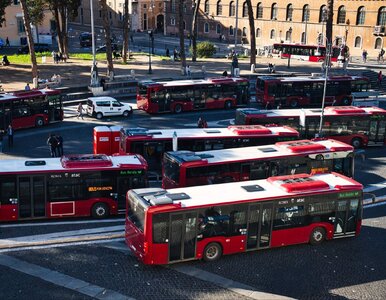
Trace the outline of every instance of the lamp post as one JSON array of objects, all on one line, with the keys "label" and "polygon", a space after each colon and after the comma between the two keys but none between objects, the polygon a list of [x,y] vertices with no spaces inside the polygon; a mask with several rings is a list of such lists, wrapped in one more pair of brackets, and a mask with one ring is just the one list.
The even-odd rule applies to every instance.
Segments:
[{"label": "lamp post", "polygon": [[[290,66],[291,53],[288,53],[288,60],[287,67],[289,70]],[[290,27],[288,31],[289,33],[290,41],[292,38],[292,27]]]},{"label": "lamp post", "polygon": [[236,4],[235,13],[236,16],[235,21],[235,29],[234,33],[235,39],[235,50],[236,52],[237,45],[237,41],[238,25],[238,10],[239,0],[236,0]]},{"label": "lamp post", "polygon": [[149,65],[148,74],[152,74],[151,59],[152,51],[151,53],[151,48],[153,36],[153,34],[152,30],[148,30],[149,40]]},{"label": "lamp post", "polygon": [[91,20],[92,41],[92,49],[93,61],[91,69],[91,86],[94,87],[98,86],[99,82],[98,77],[98,72],[96,62],[96,58],[95,39],[94,18],[93,9],[93,0],[90,0],[90,4]]}]

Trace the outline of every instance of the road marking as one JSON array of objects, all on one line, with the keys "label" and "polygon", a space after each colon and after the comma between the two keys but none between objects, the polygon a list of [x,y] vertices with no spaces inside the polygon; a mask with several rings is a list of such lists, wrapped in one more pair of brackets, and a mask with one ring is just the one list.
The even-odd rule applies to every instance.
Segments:
[{"label": "road marking", "polygon": [[42,267],[38,265],[29,263],[10,256],[0,255],[0,264],[7,267],[43,280],[79,293],[98,299],[135,299],[112,290],[96,285],[90,283],[64,274],[47,268]]},{"label": "road marking", "polygon": [[365,187],[363,191],[366,192],[373,192],[380,189],[386,188],[386,181],[385,181],[383,182],[382,182],[374,184],[370,184]]}]

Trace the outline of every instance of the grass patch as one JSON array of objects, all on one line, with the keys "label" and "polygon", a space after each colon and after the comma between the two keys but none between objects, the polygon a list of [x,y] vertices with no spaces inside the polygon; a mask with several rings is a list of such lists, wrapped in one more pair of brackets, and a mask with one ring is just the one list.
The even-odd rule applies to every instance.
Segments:
[{"label": "grass patch", "polygon": [[[11,65],[14,64],[31,64],[31,59],[29,54],[14,54],[12,55],[7,55],[9,62],[10,60]],[[36,59],[38,64],[41,64],[42,62],[42,58],[43,56],[50,57],[52,53],[48,52],[43,52],[45,53],[36,53]]]}]

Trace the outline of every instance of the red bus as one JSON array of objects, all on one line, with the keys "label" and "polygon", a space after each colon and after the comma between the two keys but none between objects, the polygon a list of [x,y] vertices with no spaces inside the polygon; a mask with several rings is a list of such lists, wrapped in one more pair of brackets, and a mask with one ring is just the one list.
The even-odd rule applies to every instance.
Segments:
[{"label": "red bus", "polygon": [[26,160],[0,160],[0,221],[13,221],[31,219],[75,217],[92,216],[96,218],[103,218],[109,215],[116,215],[119,209],[124,209],[126,192],[131,188],[147,187],[146,175],[147,163],[140,155],[132,155],[112,156],[87,154],[85,155],[66,155],[59,158],[30,159]]},{"label": "red bus", "polygon": [[363,188],[360,183],[337,173],[312,175],[302,174],[273,177],[262,180],[190,187],[167,190],[158,188],[146,189],[131,189],[127,195],[127,209],[125,225],[125,242],[139,260],[146,264],[166,264],[197,259],[213,261],[224,255],[304,243],[319,244],[326,240],[357,236],[361,229]]},{"label": "red bus", "polygon": [[[325,107],[322,128],[322,133],[323,137],[334,139],[352,145],[356,148],[363,147],[370,145],[384,145],[386,141],[386,110],[376,107],[330,106],[332,107]],[[311,139],[318,135],[322,109],[302,109],[262,110],[252,109],[237,109],[236,114],[235,123],[239,125],[244,124],[277,124],[280,126],[289,126],[299,131],[302,138]]]},{"label": "red bus", "polygon": [[300,140],[296,141],[279,142],[273,145],[236,148],[199,152],[185,151],[165,152],[163,160],[163,166],[162,187],[167,189],[181,187],[203,185],[209,184],[263,179],[274,176],[304,173],[318,173],[337,172],[353,178],[354,170],[354,150],[352,146],[333,140]]},{"label": "red bus", "polygon": [[62,121],[63,119],[63,111],[61,94],[59,90],[45,89],[41,89],[39,90],[36,89],[28,91],[19,91],[8,93],[0,93],[0,129],[5,130],[10,123],[14,129],[17,129],[33,127],[39,127],[53,122]]},{"label": "red bus", "polygon": [[288,127],[278,127],[276,126],[268,127],[260,126],[230,126],[227,128],[196,128],[149,130],[141,128],[121,128],[120,148],[119,150],[121,154],[132,153],[137,153],[143,156],[149,164],[149,170],[161,173],[161,165],[164,152],[173,150],[173,136],[179,150],[201,151],[261,145],[274,143],[278,141],[297,140],[299,135],[297,131]]},{"label": "red bus", "polygon": [[[315,45],[293,44],[275,43],[273,46],[274,52],[280,54],[280,57],[286,59],[290,58],[304,61],[319,62],[324,62],[326,58],[326,47],[323,45]],[[336,62],[343,59],[348,51],[348,47],[337,46],[333,46],[332,49],[331,61]]]},{"label": "red bus", "polygon": [[[324,76],[314,75],[310,77],[278,77],[266,76],[258,77],[256,83],[256,102],[266,108],[278,108],[288,107],[292,108],[303,107],[321,107],[322,103],[325,80]],[[367,77],[357,76],[349,76],[328,76],[325,99],[325,105],[350,105],[352,101],[352,92],[358,92],[367,91],[370,86],[370,82]]]},{"label": "red bus", "polygon": [[183,80],[156,82],[152,81],[143,81],[139,83],[137,97],[137,107],[149,113],[170,112],[179,113],[183,111],[189,111],[205,109],[229,109],[238,106],[247,105],[249,102],[249,83],[248,79],[239,77],[236,78],[224,77],[212,78],[201,80]]}]

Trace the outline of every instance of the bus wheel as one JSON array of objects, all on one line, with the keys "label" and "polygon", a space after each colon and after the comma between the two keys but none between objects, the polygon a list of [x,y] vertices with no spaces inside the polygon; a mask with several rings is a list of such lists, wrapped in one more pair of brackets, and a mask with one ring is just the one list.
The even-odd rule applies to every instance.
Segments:
[{"label": "bus wheel", "polygon": [[350,99],[346,98],[345,97],[342,101],[342,105],[349,105],[350,103]]},{"label": "bus wheel", "polygon": [[109,215],[109,211],[107,205],[103,203],[97,203],[93,205],[92,210],[92,216],[95,218],[104,218],[108,216]]},{"label": "bus wheel", "polygon": [[36,127],[40,127],[44,125],[44,121],[43,118],[40,117],[36,118],[36,119],[35,123]]},{"label": "bus wheel", "polygon": [[353,140],[352,138],[351,144],[353,147],[357,149],[361,147],[362,146],[362,142],[360,138],[354,138]]},{"label": "bus wheel", "polygon": [[102,119],[103,118],[103,114],[100,112],[99,111],[96,115],[97,120],[98,119]]},{"label": "bus wheel", "polygon": [[177,114],[182,112],[182,106],[180,104],[176,104],[175,109],[174,107],[174,112],[177,113]]},{"label": "bus wheel", "polygon": [[218,260],[222,255],[222,250],[221,246],[217,243],[210,243],[204,248],[203,258],[205,261],[210,262]]},{"label": "bus wheel", "polygon": [[298,107],[298,101],[296,100],[291,100],[290,102],[290,106],[291,108],[295,108]]},{"label": "bus wheel", "polygon": [[326,232],[324,228],[320,227],[316,227],[311,233],[310,238],[310,244],[313,245],[318,245],[322,243],[325,239],[326,235]]},{"label": "bus wheel", "polygon": [[232,107],[232,102],[230,101],[226,101],[224,106],[226,110],[227,109],[231,109]]}]

